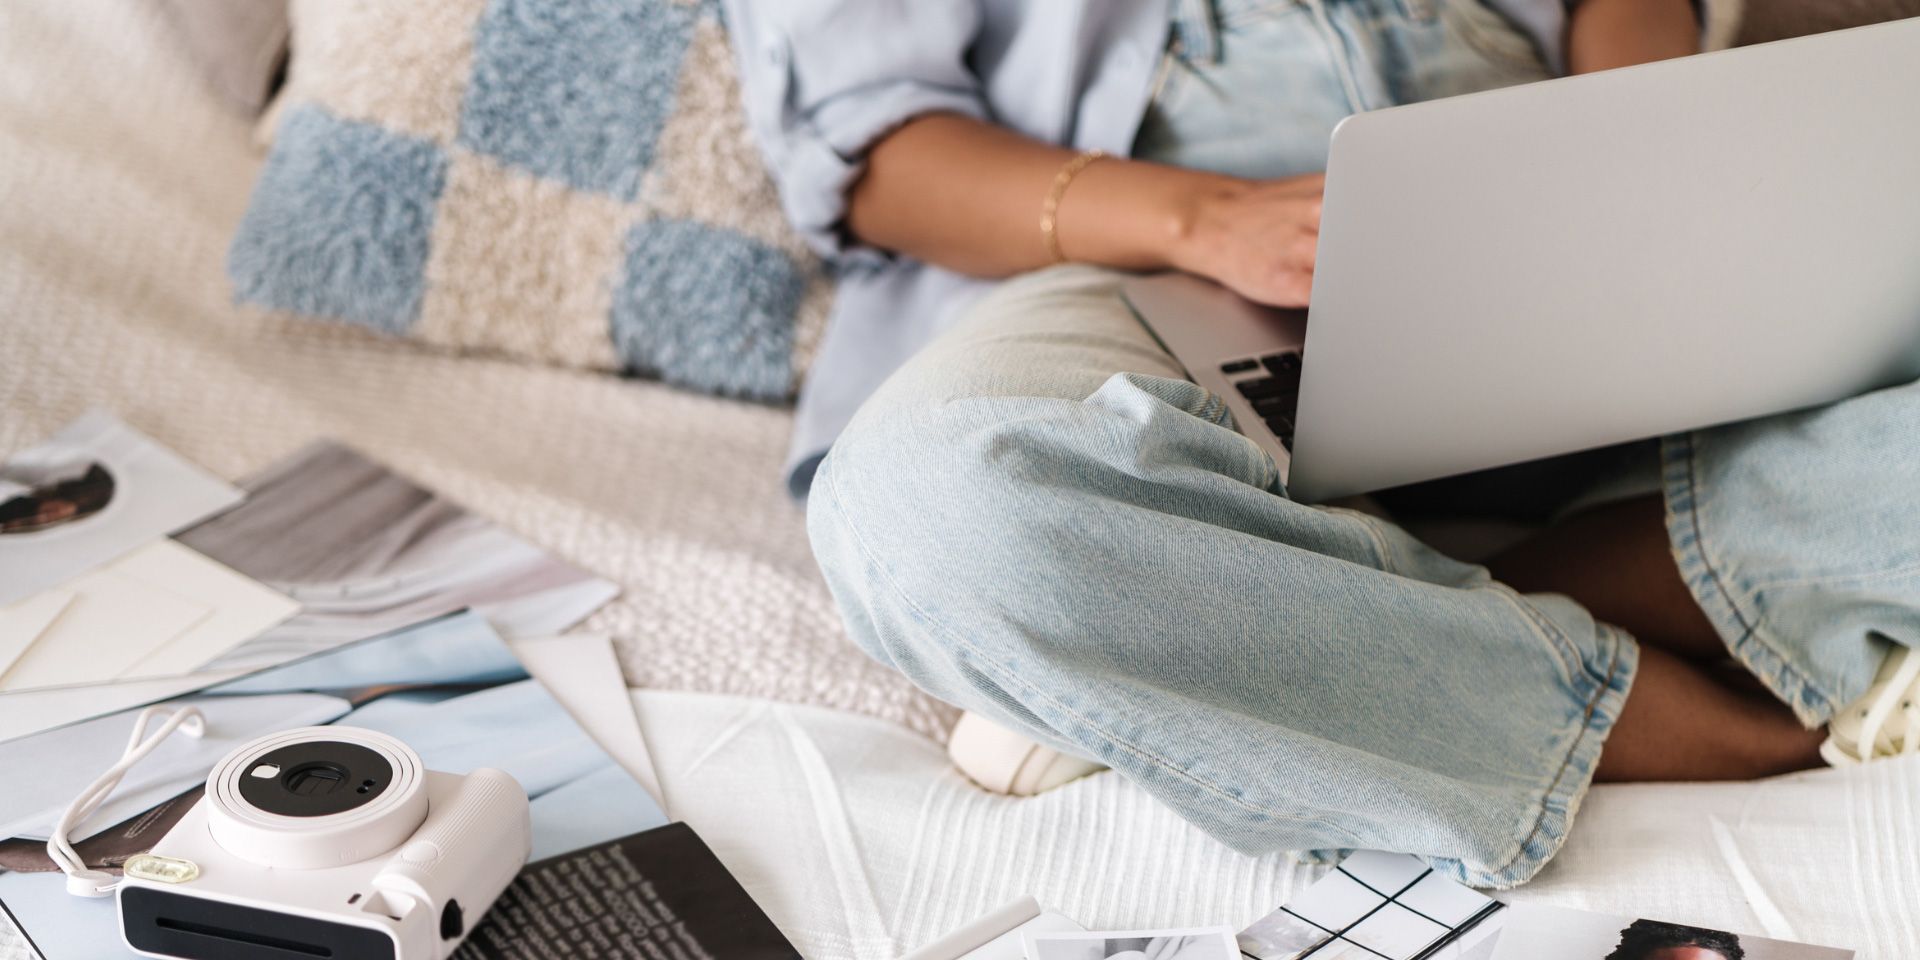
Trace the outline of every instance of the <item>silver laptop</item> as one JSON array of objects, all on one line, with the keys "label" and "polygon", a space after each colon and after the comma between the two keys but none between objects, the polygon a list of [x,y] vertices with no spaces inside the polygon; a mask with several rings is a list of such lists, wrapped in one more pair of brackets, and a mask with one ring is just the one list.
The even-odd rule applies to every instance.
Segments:
[{"label": "silver laptop", "polygon": [[1202,280],[1173,274],[1137,279],[1125,289],[1131,306],[1196,382],[1226,399],[1241,430],[1276,456],[1294,497],[1307,503],[1835,401],[1920,376],[1920,18],[1368,113],[1349,118],[1334,132],[1310,314],[1262,309]]}]

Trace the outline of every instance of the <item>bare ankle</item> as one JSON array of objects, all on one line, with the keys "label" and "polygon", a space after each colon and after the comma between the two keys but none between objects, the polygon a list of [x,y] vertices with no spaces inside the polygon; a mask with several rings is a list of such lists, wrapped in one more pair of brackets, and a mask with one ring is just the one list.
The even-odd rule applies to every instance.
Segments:
[{"label": "bare ankle", "polygon": [[1784,703],[1736,691],[1716,681],[1709,673],[1664,650],[1642,647],[1639,673],[1600,757],[1595,779],[1606,781],[1674,781],[1747,780],[1818,766],[1819,731],[1804,730]]}]

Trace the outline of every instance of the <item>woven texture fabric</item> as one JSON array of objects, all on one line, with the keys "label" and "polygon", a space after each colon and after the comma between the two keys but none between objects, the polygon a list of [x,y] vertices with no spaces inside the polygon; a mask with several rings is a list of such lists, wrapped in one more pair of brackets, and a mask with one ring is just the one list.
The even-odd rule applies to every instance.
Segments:
[{"label": "woven texture fabric", "polygon": [[293,50],[287,86],[267,122],[273,148],[229,254],[228,268],[240,301],[282,313],[340,321],[452,349],[658,377],[675,385],[757,400],[788,399],[804,369],[832,298],[826,272],[784,220],[739,108],[736,73],[715,3],[695,0],[552,4],[538,0],[300,0],[293,5]]},{"label": "woven texture fabric", "polygon": [[[682,692],[636,691],[635,698],[671,813],[694,826],[808,958],[890,960],[1016,897],[1027,894],[1095,929],[1246,925],[1284,902],[1327,869],[1294,863],[1284,855],[1244,856],[1207,836],[1110,770],[1029,799],[989,795],[961,779],[935,743],[889,724],[842,712]],[[1911,800],[1920,789],[1920,759],[1906,758],[1843,770],[1820,770],[1755,783],[1599,785],[1587,795],[1579,823],[1554,861],[1528,885],[1498,894],[1501,899],[1708,925],[1745,933],[1855,948],[1860,960],[1907,960],[1920,955],[1920,916],[1910,906],[1920,882],[1920,810]],[[1781,954],[1754,950],[1752,960],[1784,960]]]}]

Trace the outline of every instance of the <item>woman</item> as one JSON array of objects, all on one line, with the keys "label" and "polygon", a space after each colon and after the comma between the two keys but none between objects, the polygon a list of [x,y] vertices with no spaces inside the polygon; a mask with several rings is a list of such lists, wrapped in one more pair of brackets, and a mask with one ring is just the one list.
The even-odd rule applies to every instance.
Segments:
[{"label": "woman", "polygon": [[[1667,438],[1656,460],[1642,447],[1618,452],[1624,469],[1594,476],[1567,519],[1482,567],[1450,560],[1376,516],[1290,502],[1270,459],[1220,421],[1220,404],[1184,378],[1118,299],[1119,271],[1172,268],[1203,274],[1261,303],[1300,307],[1309,297],[1328,133],[1349,112],[1693,52],[1700,32],[1688,0],[1491,0],[1181,0],[853,0],[732,0],[729,11],[753,118],[793,221],[846,268],[837,312],[803,403],[797,486],[811,478],[806,454],[834,443],[812,486],[809,523],[816,551],[855,639],[930,691],[1062,750],[1112,765],[1213,835],[1245,851],[1374,848],[1415,853],[1468,883],[1503,886],[1529,879],[1559,847],[1590,781],[1751,778],[1816,765],[1829,721],[1829,757],[1842,762],[1920,746],[1910,643],[1920,642],[1920,524],[1910,491],[1920,487],[1920,389],[1889,390],[1816,412]],[[936,335],[837,434],[838,416],[867,398],[872,380]]]}]

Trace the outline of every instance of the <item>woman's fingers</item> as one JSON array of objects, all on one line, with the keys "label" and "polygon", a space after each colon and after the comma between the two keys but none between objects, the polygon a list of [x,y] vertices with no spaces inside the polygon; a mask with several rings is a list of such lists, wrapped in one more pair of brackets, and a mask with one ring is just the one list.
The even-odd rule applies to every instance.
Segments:
[{"label": "woman's fingers", "polygon": [[1241,183],[1210,198],[1198,211],[1176,264],[1190,271],[1213,279],[1247,298],[1265,304],[1284,307],[1304,307],[1310,295],[1317,255],[1324,177],[1318,174],[1279,180]]}]

